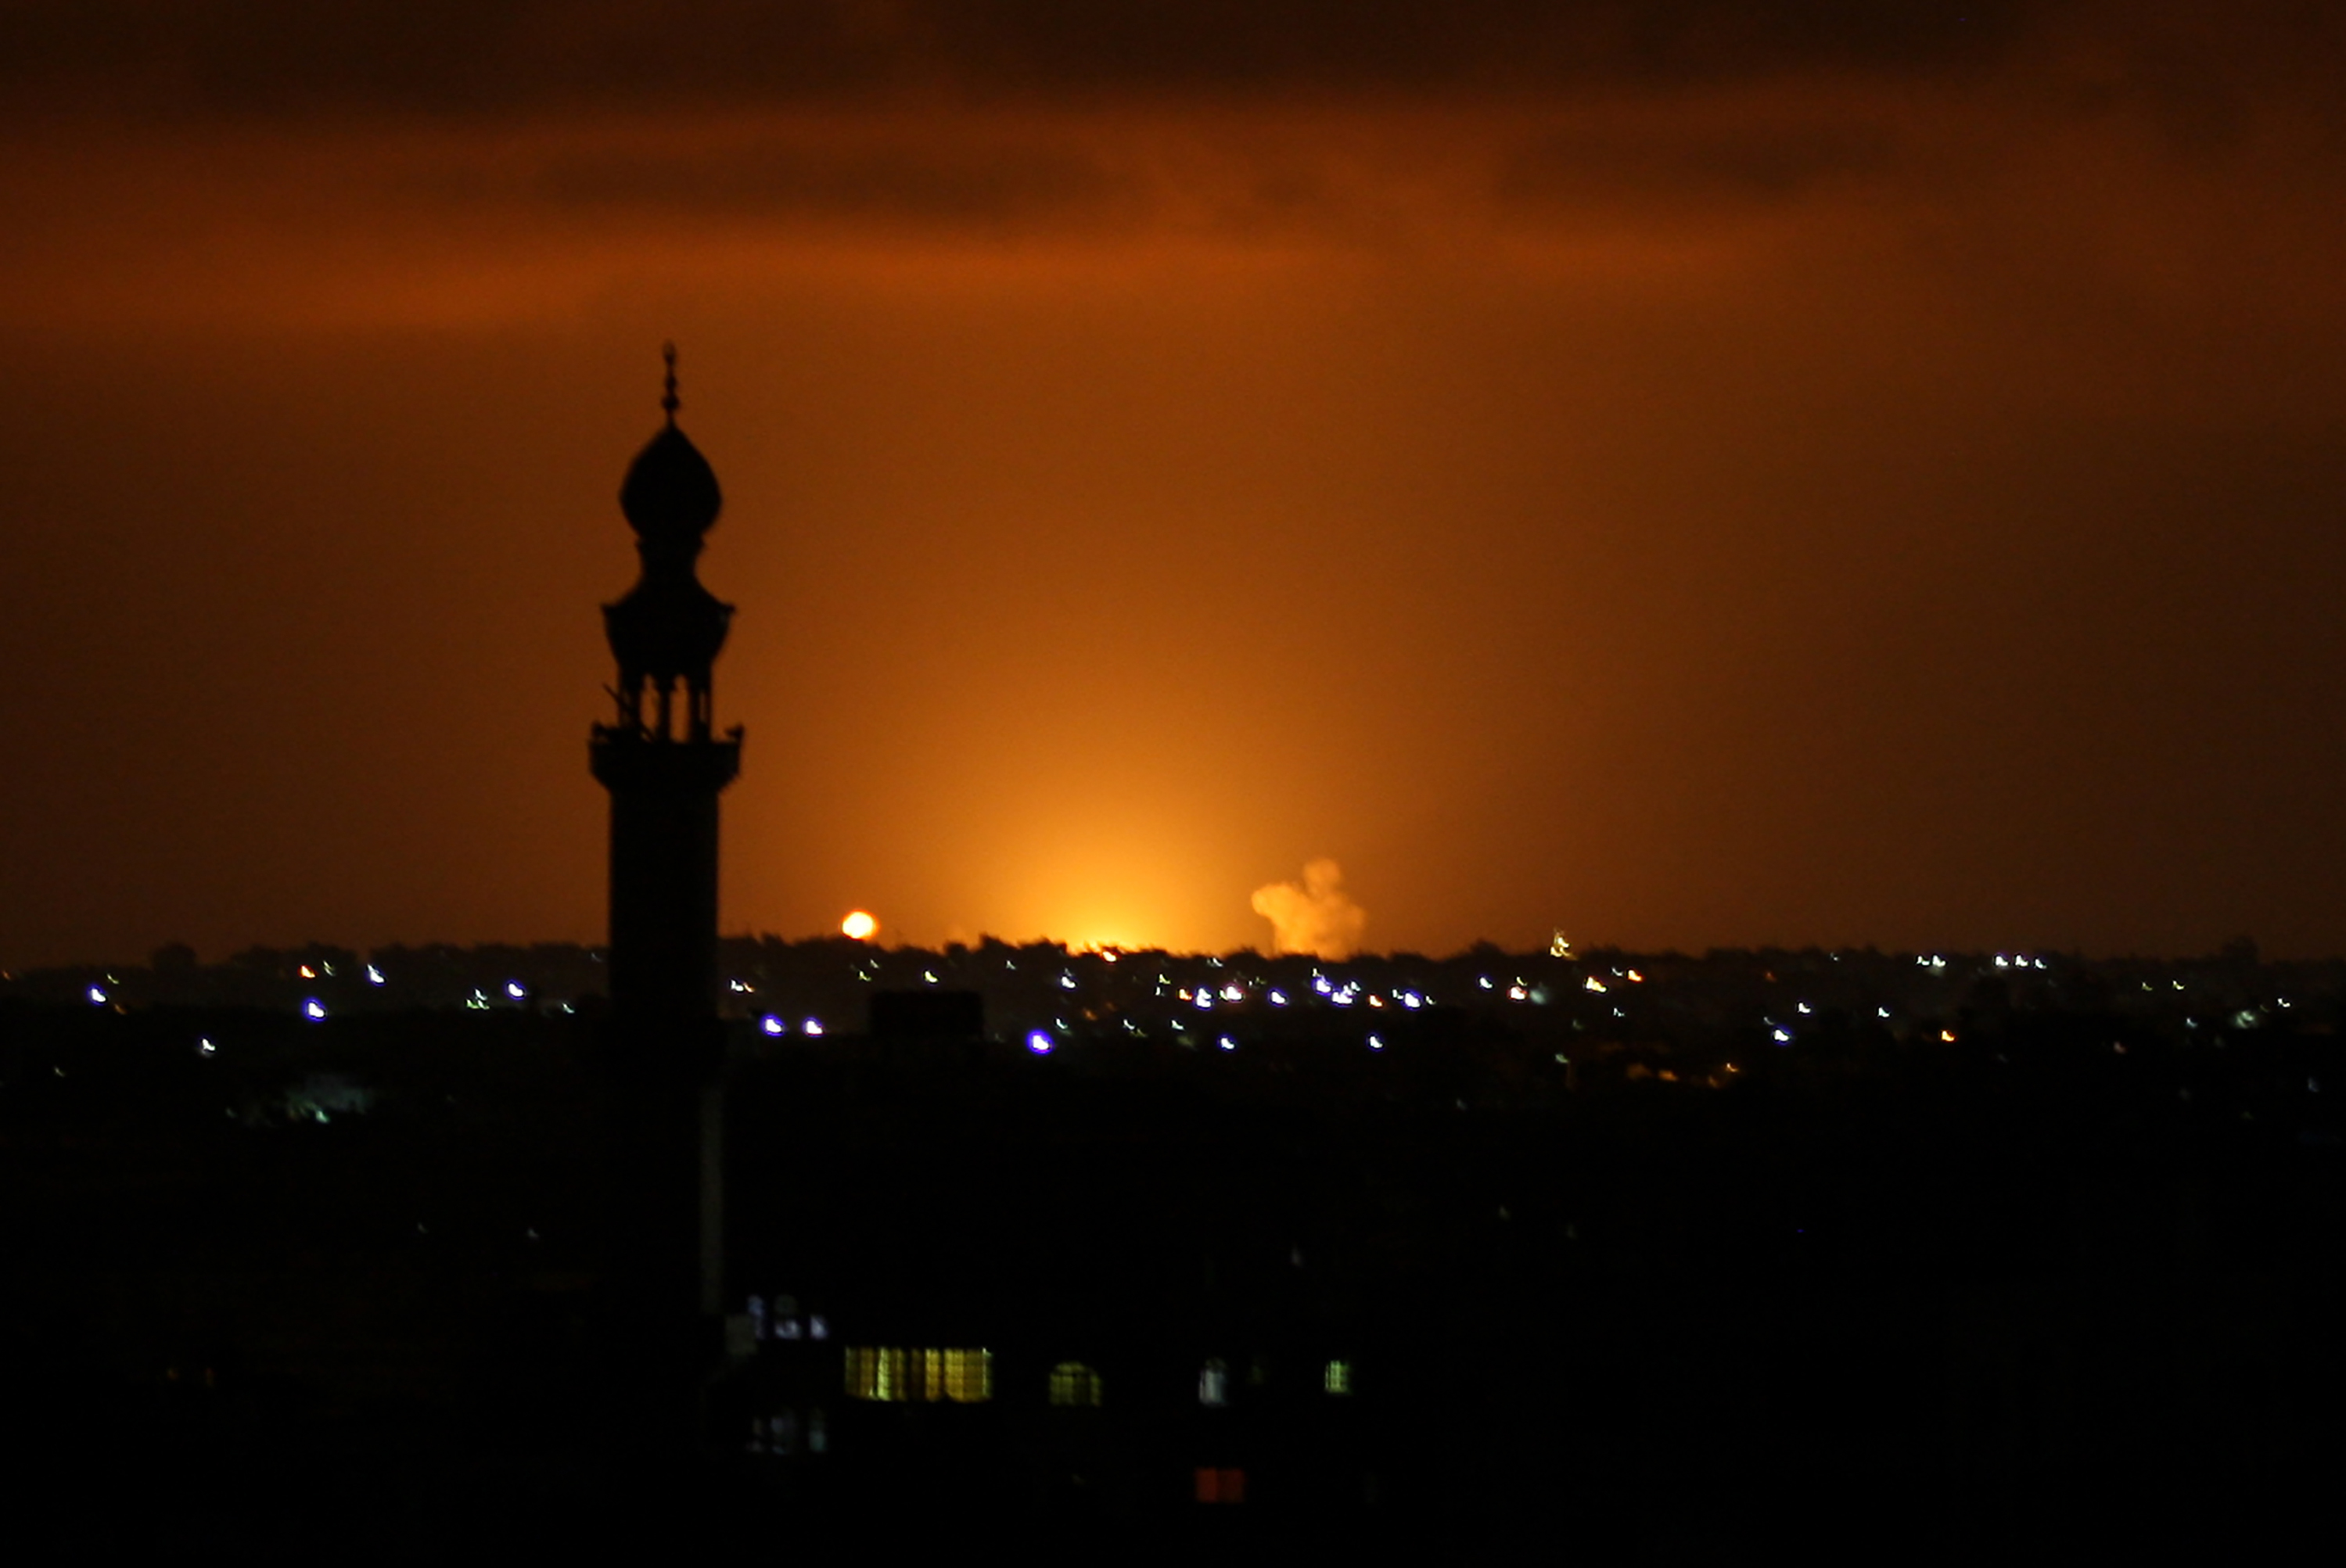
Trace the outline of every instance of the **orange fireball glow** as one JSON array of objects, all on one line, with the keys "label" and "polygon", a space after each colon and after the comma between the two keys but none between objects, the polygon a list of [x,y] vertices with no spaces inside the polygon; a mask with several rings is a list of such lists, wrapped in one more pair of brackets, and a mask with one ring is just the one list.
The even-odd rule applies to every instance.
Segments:
[{"label": "orange fireball glow", "polygon": [[576,5],[591,24],[484,23],[495,48],[452,47],[433,7],[343,6],[313,29],[286,0],[245,0],[127,39],[111,6],[37,5],[39,46],[0,53],[0,511],[12,748],[0,779],[0,969],[273,945],[601,939],[609,804],[581,757],[613,668],[600,615],[640,566],[614,490],[661,417],[660,343],[679,343],[681,424],[717,471],[726,504],[697,570],[735,616],[714,679],[714,719],[749,745],[721,812],[723,931],[881,937],[841,891],[888,905],[887,941],[1453,952],[1484,938],[1514,951],[1761,945],[2206,952],[2245,932],[2279,954],[2345,952],[2346,641],[2334,611],[2346,573],[2346,223],[2338,7],[2210,7],[2153,0],[1954,6],[1417,5]]}]

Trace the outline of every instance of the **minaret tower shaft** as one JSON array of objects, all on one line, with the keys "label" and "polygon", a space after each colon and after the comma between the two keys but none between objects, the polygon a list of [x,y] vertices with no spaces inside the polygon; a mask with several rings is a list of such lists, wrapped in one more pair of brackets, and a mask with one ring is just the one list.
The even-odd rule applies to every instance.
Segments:
[{"label": "minaret tower shaft", "polygon": [[718,601],[699,581],[694,565],[722,502],[714,471],[678,426],[674,346],[667,346],[663,427],[634,459],[620,490],[620,506],[638,536],[641,575],[623,599],[604,607],[607,636],[618,666],[615,721],[595,726],[590,748],[592,771],[610,794],[609,974],[614,1014],[625,1035],[716,1016],[719,794],[738,773],[742,730],[713,735],[712,665],[724,643],[734,607]]},{"label": "minaret tower shaft", "polygon": [[622,599],[603,607],[607,638],[617,663],[615,718],[593,728],[591,771],[610,795],[608,976],[611,1003],[610,1238],[616,1326],[627,1370],[611,1390],[627,1436],[651,1461],[688,1455],[700,1441],[704,1420],[700,1403],[722,1304],[720,1143],[722,1026],[718,1018],[719,795],[738,773],[742,731],[714,734],[711,672],[733,613],[699,582],[694,565],[722,501],[712,468],[676,425],[675,351],[667,347],[666,423],[632,462],[620,490],[620,506],[638,536],[640,577]]}]

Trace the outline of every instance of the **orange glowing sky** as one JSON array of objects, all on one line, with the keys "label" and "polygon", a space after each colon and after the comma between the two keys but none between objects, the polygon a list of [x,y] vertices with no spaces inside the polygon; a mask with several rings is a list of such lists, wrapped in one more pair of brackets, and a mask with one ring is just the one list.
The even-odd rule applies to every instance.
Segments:
[{"label": "orange glowing sky", "polygon": [[2281,952],[2344,952],[2346,328],[2341,25],[2319,6],[2137,5],[1312,3],[1115,8],[1024,0],[760,5],[0,5],[18,48],[0,68],[0,524],[8,572],[0,964],[139,955],[155,944],[597,938],[604,805],[584,763],[608,667],[596,608],[632,579],[617,480],[657,421],[659,342],[681,344],[685,423],[728,489],[702,575],[740,610],[716,690],[750,740],[725,822],[725,927],[811,936],[868,907],[888,942],[997,935],[1219,948],[1270,940],[1250,894],[1333,858],[1378,949],[1544,944],[1858,943],[2200,951],[2243,932]]}]

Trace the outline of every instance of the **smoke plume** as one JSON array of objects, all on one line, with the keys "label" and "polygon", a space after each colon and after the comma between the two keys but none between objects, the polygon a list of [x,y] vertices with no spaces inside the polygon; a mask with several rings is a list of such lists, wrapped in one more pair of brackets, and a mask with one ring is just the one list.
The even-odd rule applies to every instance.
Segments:
[{"label": "smoke plume", "polygon": [[1255,890],[1251,899],[1252,911],[1272,922],[1274,952],[1281,953],[1306,953],[1331,960],[1345,959],[1358,947],[1366,921],[1365,911],[1343,891],[1341,868],[1335,860],[1323,858],[1306,863],[1300,882],[1276,882]]}]

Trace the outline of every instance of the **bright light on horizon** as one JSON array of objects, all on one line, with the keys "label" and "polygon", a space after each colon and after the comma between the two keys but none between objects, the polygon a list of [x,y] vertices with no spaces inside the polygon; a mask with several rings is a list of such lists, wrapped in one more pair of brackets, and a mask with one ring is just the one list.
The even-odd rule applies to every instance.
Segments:
[{"label": "bright light on horizon", "polygon": [[879,931],[879,922],[874,915],[863,910],[855,910],[847,914],[841,922],[841,930],[847,936],[859,942],[871,940]]}]

